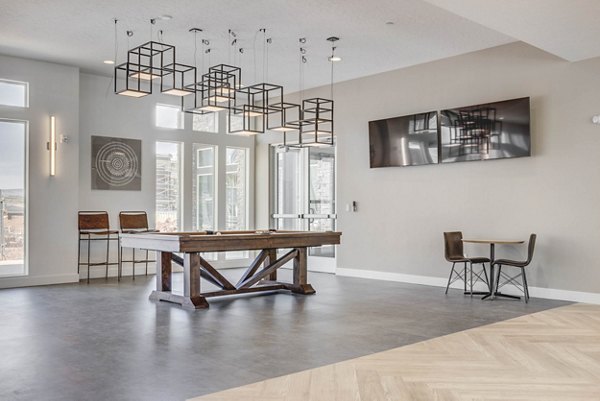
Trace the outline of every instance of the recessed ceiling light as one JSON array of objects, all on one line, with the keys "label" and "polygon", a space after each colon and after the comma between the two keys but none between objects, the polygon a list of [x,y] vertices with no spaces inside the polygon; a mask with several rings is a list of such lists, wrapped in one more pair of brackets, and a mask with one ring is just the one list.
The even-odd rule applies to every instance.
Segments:
[{"label": "recessed ceiling light", "polygon": [[389,25],[393,25],[396,24],[392,21],[388,21],[384,24]]},{"label": "recessed ceiling light", "polygon": [[112,60],[104,60],[103,63],[109,65],[113,65],[114,63],[114,61]]},{"label": "recessed ceiling light", "polygon": [[170,20],[174,18],[170,15],[164,14],[159,17],[158,18],[158,19],[165,20]]},{"label": "recessed ceiling light", "polygon": [[327,59],[331,62],[337,62],[342,61],[342,58],[338,56],[331,56]]}]

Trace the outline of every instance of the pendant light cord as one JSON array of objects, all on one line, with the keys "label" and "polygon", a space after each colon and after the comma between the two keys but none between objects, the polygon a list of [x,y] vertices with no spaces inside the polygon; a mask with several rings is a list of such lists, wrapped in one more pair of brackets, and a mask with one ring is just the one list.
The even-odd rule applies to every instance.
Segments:
[{"label": "pendant light cord", "polygon": [[113,61],[115,66],[117,65],[118,45],[118,37],[117,39],[118,28],[117,30],[118,19],[115,18],[114,21],[114,57]]}]

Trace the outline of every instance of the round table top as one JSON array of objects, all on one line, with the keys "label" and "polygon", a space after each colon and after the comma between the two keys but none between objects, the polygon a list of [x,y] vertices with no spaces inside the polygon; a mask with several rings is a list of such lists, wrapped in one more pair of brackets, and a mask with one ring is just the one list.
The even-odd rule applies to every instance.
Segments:
[{"label": "round table top", "polygon": [[525,242],[526,241],[520,240],[504,240],[482,239],[462,239],[463,242],[469,243],[490,244],[521,244]]}]

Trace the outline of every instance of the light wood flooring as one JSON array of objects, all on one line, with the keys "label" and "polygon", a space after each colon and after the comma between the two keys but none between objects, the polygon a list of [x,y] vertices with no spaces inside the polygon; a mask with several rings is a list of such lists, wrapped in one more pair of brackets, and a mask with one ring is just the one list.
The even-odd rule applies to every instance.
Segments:
[{"label": "light wood flooring", "polygon": [[[413,400],[422,401],[560,401],[600,401],[600,305],[575,304],[525,316],[342,362],[268,380],[193,399],[193,401],[346,401]],[[331,346],[335,348],[335,339],[331,338]],[[293,353],[281,358],[293,357]]]}]

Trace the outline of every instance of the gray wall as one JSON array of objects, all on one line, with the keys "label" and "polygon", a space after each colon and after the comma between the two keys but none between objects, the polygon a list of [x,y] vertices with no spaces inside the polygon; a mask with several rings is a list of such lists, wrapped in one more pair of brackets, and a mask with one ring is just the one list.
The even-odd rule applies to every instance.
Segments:
[{"label": "gray wall", "polygon": [[[78,137],[79,123],[79,72],[78,68],[5,56],[0,56],[0,78],[29,82],[29,107],[25,109],[0,106],[0,118],[23,120],[29,121],[29,175],[28,192],[29,206],[28,235],[29,275],[24,277],[0,278],[0,287],[26,286],[78,281],[76,262],[77,248],[77,223],[79,167],[78,161],[79,149]],[[49,137],[49,115],[56,115],[57,134],[70,137],[69,143],[59,143],[57,153],[57,172],[55,177],[49,177],[49,153],[46,148]]]},{"label": "gray wall", "polygon": [[[335,85],[335,119],[338,144],[338,227],[343,233],[337,261],[337,268],[376,272],[383,274],[394,273],[440,278],[447,277],[449,266],[443,259],[442,231],[463,230],[465,237],[526,239],[532,231],[538,234],[538,246],[529,279],[532,286],[587,292],[600,292],[600,273],[597,248],[600,243],[600,191],[596,188],[600,169],[600,127],[591,124],[591,116],[599,113],[600,59],[569,63],[525,44],[516,43],[478,52],[342,83]],[[368,121],[432,110],[483,103],[526,96],[531,96],[533,156],[528,158],[400,168],[369,169]],[[268,225],[268,183],[261,179],[257,184],[257,226]],[[267,142],[277,142],[277,138],[271,135],[261,138],[257,148],[257,177],[266,177],[268,170]],[[497,257],[520,257],[525,255],[524,247],[504,247],[497,248]],[[345,212],[344,205],[354,200],[358,202],[358,213]],[[467,248],[469,255],[488,254],[488,247]],[[327,96],[328,88],[319,88],[305,94]]]},{"label": "gray wall", "polygon": [[[80,103],[80,130],[81,134],[80,147],[79,205],[81,210],[106,210],[110,213],[111,226],[118,229],[118,213],[123,210],[144,210],[148,212],[151,227],[153,225],[155,205],[155,163],[154,154],[156,141],[175,141],[184,143],[183,210],[184,230],[192,230],[192,148],[194,143],[219,145],[219,172],[218,181],[223,183],[225,179],[225,146],[249,147],[249,200],[249,227],[254,227],[254,138],[225,134],[225,113],[220,113],[220,134],[192,131],[192,115],[185,114],[185,128],[180,130],[164,129],[155,127],[155,107],[157,103],[179,105],[180,98],[166,95],[155,94],[138,99],[114,95],[111,79],[95,75],[81,74]],[[131,138],[142,140],[142,191],[91,190],[91,135]],[[223,228],[225,212],[224,207],[219,207],[219,228]],[[218,194],[219,204],[225,200],[225,192]],[[126,274],[130,274],[131,270],[129,265],[123,267]],[[96,268],[96,275],[103,275],[102,268]]]}]

